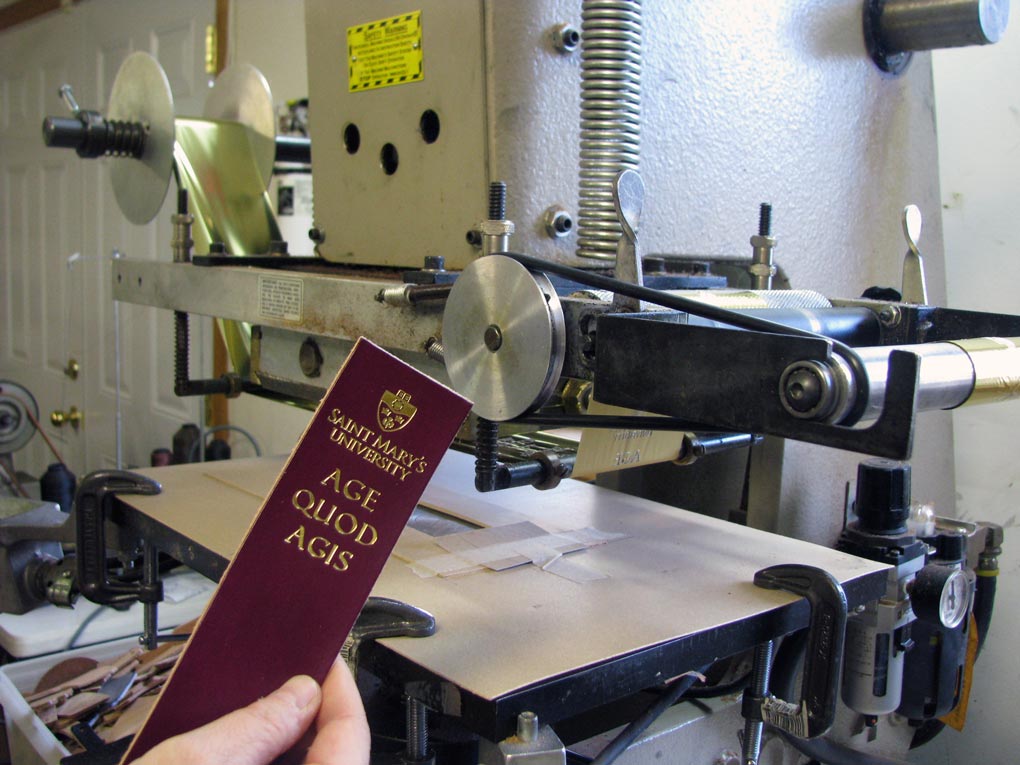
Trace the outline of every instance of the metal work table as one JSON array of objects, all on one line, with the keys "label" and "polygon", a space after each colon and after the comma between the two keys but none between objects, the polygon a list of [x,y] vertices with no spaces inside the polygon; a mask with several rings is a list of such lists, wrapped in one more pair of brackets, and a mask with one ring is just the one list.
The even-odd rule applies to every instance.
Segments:
[{"label": "metal work table", "polygon": [[[420,504],[483,527],[529,520],[551,532],[590,528],[627,536],[565,557],[574,565],[603,578],[577,582],[530,564],[502,571],[485,570],[461,576],[421,578],[409,564],[432,539],[413,527],[404,531],[372,594],[402,600],[435,614],[438,627],[434,637],[388,639],[363,647],[361,665],[493,741],[512,733],[517,713],[530,709],[551,724],[632,694],[688,670],[807,625],[807,601],[789,594],[753,586],[754,571],[778,563],[802,563],[825,568],[843,584],[851,608],[882,595],[887,567],[809,543],[767,533],[570,480],[549,493],[523,488],[482,495],[473,490],[473,457],[449,451]],[[283,458],[266,458],[139,470],[163,484],[162,495],[119,497],[113,521],[213,579],[221,575],[283,464]]]}]

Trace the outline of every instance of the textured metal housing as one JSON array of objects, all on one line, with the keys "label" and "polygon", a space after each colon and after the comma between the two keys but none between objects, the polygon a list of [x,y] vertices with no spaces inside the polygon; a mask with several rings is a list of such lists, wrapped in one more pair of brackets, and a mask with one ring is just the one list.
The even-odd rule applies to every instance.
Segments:
[{"label": "textured metal housing", "polygon": [[[898,216],[906,204],[917,204],[928,220],[922,242],[932,303],[945,304],[944,270],[930,58],[921,52],[901,77],[881,73],[866,52],[860,0],[721,0],[715,3],[647,2],[644,8],[641,172],[647,191],[642,218],[642,252],[750,257],[748,237],[756,231],[759,202],[772,202],[777,262],[796,289],[814,289],[834,297],[855,297],[870,285],[899,285],[904,246]],[[516,224],[512,248],[536,256],[577,264],[575,235],[553,238],[545,231],[544,212],[555,204],[576,215],[580,100],[580,54],[557,51],[548,32],[562,23],[580,28],[580,3],[573,0],[421,1],[425,76],[422,82],[355,94],[347,93],[345,27],[407,11],[403,4],[357,0],[339,6],[324,0],[308,0],[307,11],[310,90],[317,97],[313,130],[316,225],[327,233],[319,250],[327,259],[419,267],[424,255],[444,255],[449,268],[461,268],[478,253],[464,241],[464,233],[485,216],[486,182],[499,179],[508,184],[507,214]],[[833,541],[838,528],[842,476],[853,475],[855,456],[788,443],[781,480],[764,460],[751,500],[754,522],[811,539]],[[953,498],[950,420],[939,413],[921,418],[915,455],[919,496]],[[418,116],[426,107],[438,112],[442,128],[437,142],[425,145],[418,130]],[[389,177],[380,169],[379,150],[385,139],[399,147],[400,169]],[[348,156],[341,141],[345,124],[354,119],[361,126],[362,151]],[[782,516],[767,517],[781,505]]]}]

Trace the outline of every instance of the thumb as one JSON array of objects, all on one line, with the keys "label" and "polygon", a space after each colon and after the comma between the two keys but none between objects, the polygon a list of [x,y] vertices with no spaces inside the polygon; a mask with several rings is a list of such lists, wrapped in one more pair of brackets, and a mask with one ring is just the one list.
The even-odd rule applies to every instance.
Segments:
[{"label": "thumb", "polygon": [[292,678],[271,694],[193,731],[165,740],[137,761],[137,765],[199,765],[228,762],[234,765],[264,765],[290,749],[310,726],[319,708],[321,692],[317,683],[310,677],[303,675]]}]

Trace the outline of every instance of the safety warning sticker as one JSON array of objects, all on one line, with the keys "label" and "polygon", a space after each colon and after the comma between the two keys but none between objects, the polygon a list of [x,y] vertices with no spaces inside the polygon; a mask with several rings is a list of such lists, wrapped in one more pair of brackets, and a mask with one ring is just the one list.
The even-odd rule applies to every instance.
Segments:
[{"label": "safety warning sticker", "polygon": [[423,64],[421,10],[348,28],[347,39],[349,74],[349,92],[357,92],[415,82],[423,79]]},{"label": "safety warning sticker", "polygon": [[274,318],[289,321],[300,321],[302,317],[303,301],[303,280],[284,277],[272,277],[260,275],[258,284],[259,290],[259,309],[260,315],[266,318]]}]

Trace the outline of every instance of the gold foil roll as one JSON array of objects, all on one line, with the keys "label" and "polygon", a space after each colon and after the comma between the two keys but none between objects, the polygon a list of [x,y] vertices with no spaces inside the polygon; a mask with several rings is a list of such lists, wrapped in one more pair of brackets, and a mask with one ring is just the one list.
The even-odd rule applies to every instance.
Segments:
[{"label": "gold foil roll", "polygon": [[953,341],[949,341],[964,350],[969,356],[974,369],[975,378],[973,391],[964,405],[982,404],[1009,400],[1020,397],[1020,338],[1007,338],[985,337]]}]

